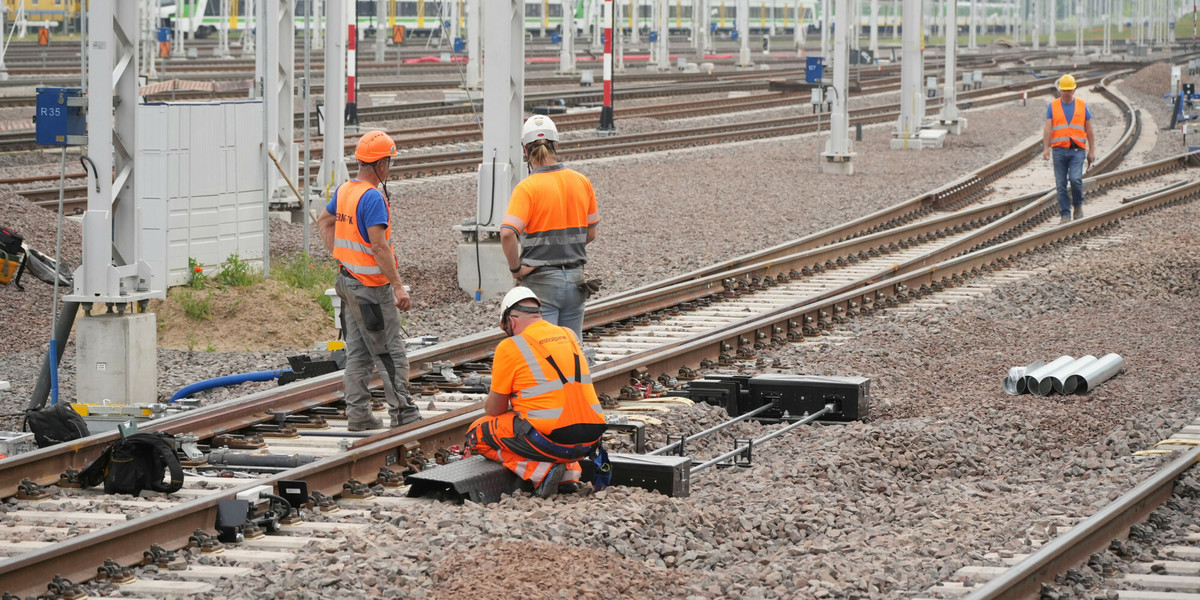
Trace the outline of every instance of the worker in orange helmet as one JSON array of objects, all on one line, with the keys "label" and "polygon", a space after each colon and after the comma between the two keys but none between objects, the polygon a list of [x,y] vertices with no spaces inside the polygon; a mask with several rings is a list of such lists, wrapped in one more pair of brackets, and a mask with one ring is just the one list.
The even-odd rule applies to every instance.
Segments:
[{"label": "worker in orange helmet", "polygon": [[515,287],[506,294],[501,305],[501,327],[509,337],[499,344],[494,354],[491,387],[485,402],[486,416],[475,421],[467,432],[466,447],[502,464],[533,486],[535,495],[546,499],[560,492],[576,492],[582,470],[578,460],[596,454],[598,472],[607,472],[607,460],[601,444],[601,437],[606,428],[603,410],[591,382],[591,377],[578,340],[570,328],[554,325],[542,319],[540,299],[526,287]]},{"label": "worker in orange helmet", "polygon": [[394,141],[384,131],[371,131],[362,136],[355,151],[358,167],[357,177],[340,185],[317,220],[323,243],[340,265],[335,287],[342,306],[342,328],[346,345],[346,365],[343,378],[345,409],[350,431],[363,431],[383,428],[383,421],[372,415],[368,385],[377,364],[383,371],[383,385],[389,408],[390,424],[392,428],[421,420],[419,410],[410,398],[408,385],[409,365],[403,340],[399,311],[408,311],[412,302],[398,274],[398,262],[390,245],[390,207],[385,184],[392,159],[397,153]]}]

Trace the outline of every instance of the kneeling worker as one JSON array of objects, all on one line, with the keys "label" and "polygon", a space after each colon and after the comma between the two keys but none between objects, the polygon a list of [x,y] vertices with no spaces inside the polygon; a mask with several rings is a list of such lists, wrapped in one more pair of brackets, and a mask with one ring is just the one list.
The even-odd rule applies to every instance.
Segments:
[{"label": "kneeling worker", "polygon": [[579,342],[571,329],[551,324],[541,318],[541,301],[526,287],[515,287],[503,298],[501,327],[509,337],[499,344],[494,354],[491,389],[485,401],[486,416],[473,423],[467,434],[466,446],[472,450],[502,464],[535,486],[534,493],[543,499],[555,495],[562,484],[564,491],[576,489],[582,472],[578,460],[598,451],[606,423]]}]

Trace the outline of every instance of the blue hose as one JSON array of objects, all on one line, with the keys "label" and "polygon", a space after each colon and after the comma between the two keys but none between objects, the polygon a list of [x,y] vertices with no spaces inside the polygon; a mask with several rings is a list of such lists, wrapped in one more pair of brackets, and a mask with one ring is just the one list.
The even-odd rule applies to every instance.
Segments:
[{"label": "blue hose", "polygon": [[173,403],[179,399],[186,398],[196,393],[218,387],[234,385],[246,382],[252,382],[269,381],[278,378],[281,374],[291,372],[291,368],[282,370],[264,371],[230,375],[205,380],[187,385],[177,391],[171,398],[169,403]]}]

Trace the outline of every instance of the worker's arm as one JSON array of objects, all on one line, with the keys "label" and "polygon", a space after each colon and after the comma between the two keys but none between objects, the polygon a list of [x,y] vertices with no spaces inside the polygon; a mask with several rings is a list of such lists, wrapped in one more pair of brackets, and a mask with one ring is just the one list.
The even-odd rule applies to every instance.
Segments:
[{"label": "worker's arm", "polygon": [[513,273],[513,277],[519,282],[527,275],[533,271],[536,267],[528,266],[522,266],[520,262],[520,253],[518,233],[512,228],[508,226],[501,226],[500,231],[501,245],[507,261],[507,266],[511,272],[513,268],[521,267],[519,271]]},{"label": "worker's arm", "polygon": [[1052,120],[1046,118],[1043,131],[1043,160],[1050,160],[1050,145],[1052,126]]},{"label": "worker's arm", "polygon": [[596,224],[589,225],[587,231],[585,242],[585,244],[589,244],[597,238],[598,232],[598,223],[594,223]]},{"label": "worker's arm", "polygon": [[410,296],[404,289],[397,270],[395,257],[388,240],[385,236],[386,229],[384,225],[376,225],[368,228],[368,234],[373,254],[386,279],[391,283],[395,300],[395,304],[401,311],[407,311],[411,306]]},{"label": "worker's arm", "polygon": [[322,242],[328,251],[332,252],[334,247],[334,242],[335,216],[324,209],[318,218],[317,224]]},{"label": "worker's arm", "polygon": [[1085,122],[1085,130],[1087,142],[1087,160],[1089,169],[1095,159],[1095,143],[1092,119],[1087,119]]},{"label": "worker's arm", "polygon": [[509,411],[511,394],[501,394],[491,389],[485,401],[485,411],[488,416],[499,416]]}]

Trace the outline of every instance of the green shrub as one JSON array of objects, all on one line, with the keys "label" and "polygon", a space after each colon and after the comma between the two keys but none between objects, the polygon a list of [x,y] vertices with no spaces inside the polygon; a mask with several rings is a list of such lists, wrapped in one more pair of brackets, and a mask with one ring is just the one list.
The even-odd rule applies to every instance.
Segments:
[{"label": "green shrub", "polygon": [[216,280],[226,285],[236,287],[246,287],[262,281],[262,275],[251,267],[248,262],[242,261],[237,253],[232,253],[223,265],[221,270],[215,277]]}]

